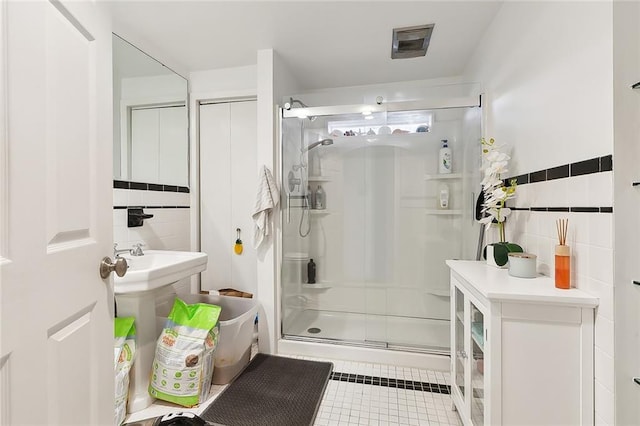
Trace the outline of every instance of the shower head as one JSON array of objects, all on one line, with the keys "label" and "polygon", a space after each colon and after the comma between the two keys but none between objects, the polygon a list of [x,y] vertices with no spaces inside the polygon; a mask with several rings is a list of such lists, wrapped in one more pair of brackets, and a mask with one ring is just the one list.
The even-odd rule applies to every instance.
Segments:
[{"label": "shower head", "polygon": [[293,107],[294,103],[295,105],[296,103],[305,108],[308,108],[308,106],[299,100],[290,97],[290,100],[284,104],[284,109],[289,110]]},{"label": "shower head", "polygon": [[324,146],[331,145],[334,143],[333,139],[331,139],[327,138],[313,143],[308,146],[305,150],[305,151],[309,151],[314,148],[320,145]]},{"label": "shower head", "polygon": [[[308,106],[301,101],[290,97],[289,102],[284,103],[284,109],[289,110],[291,110],[294,104],[298,104],[302,107],[305,108],[309,108]],[[311,121],[313,121],[317,118],[314,116],[309,116],[305,118],[307,118]],[[300,117],[303,118],[305,117]]]}]

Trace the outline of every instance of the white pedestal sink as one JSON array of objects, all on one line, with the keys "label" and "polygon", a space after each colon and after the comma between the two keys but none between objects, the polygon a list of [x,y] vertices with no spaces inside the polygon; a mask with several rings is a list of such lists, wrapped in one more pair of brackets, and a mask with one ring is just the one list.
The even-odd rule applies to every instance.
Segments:
[{"label": "white pedestal sink", "polygon": [[156,325],[156,304],[158,300],[169,299],[174,292],[171,284],[200,272],[206,269],[208,256],[204,253],[193,252],[152,250],[146,250],[144,256],[137,256],[125,255],[129,267],[126,274],[122,277],[114,277],[114,290],[116,297],[118,317],[132,316],[136,317],[136,340],[138,349],[132,370],[128,408],[129,413],[139,411],[153,404],[154,398],[148,394],[149,376],[155,353],[156,341],[159,334]]}]

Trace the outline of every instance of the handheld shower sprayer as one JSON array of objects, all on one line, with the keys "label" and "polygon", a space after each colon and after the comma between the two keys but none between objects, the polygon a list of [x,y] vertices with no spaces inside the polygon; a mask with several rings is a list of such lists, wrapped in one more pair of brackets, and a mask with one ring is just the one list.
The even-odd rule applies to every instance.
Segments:
[{"label": "handheld shower sprayer", "polygon": [[316,147],[320,145],[324,146],[331,145],[334,143],[333,139],[328,138],[313,143],[308,146],[305,150],[307,152]]}]

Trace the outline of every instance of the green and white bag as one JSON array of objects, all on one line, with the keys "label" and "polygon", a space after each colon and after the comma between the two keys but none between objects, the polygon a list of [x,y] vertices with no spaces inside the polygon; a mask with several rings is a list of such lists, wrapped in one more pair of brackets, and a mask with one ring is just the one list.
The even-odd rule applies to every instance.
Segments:
[{"label": "green and white bag", "polygon": [[177,298],[168,317],[163,330],[157,342],[155,355],[150,379],[149,392],[151,396],[187,407],[192,407],[207,399],[210,388],[214,365],[214,353],[218,338],[218,321],[221,310],[219,306],[200,303],[189,305]]},{"label": "green and white bag", "polygon": [[135,358],[136,348],[135,337],[136,333],[134,317],[126,317],[124,318],[115,318],[114,323],[114,334],[115,338],[114,351],[115,381],[115,424],[118,425],[122,424],[126,415],[126,410],[129,387],[129,372]]}]

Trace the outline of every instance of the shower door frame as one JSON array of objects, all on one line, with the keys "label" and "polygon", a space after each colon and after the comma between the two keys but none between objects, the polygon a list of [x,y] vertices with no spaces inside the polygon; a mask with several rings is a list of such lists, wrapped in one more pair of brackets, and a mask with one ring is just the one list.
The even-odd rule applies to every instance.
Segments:
[{"label": "shower door frame", "polygon": [[[287,110],[277,104],[278,116],[276,127],[278,138],[276,161],[277,173],[276,177],[281,186],[281,201],[286,190],[283,166],[283,118],[296,118],[303,119],[309,117],[359,113],[396,112],[422,110],[433,110],[463,108],[482,108],[482,93],[476,96],[443,98],[435,98],[413,101],[390,102],[379,104],[360,104],[294,108]],[[284,295],[282,282],[283,254],[283,231],[287,206],[281,204],[279,211],[279,222],[275,233],[276,245],[276,277],[277,281],[276,292],[276,302],[277,340],[294,341],[335,345],[414,352],[437,355],[448,355],[449,349],[445,352],[435,349],[412,348],[407,346],[391,345],[386,342],[351,341],[336,339],[289,335],[284,334],[284,317],[282,312]],[[484,128],[484,115],[481,110],[480,129],[480,135],[483,136]]]}]

